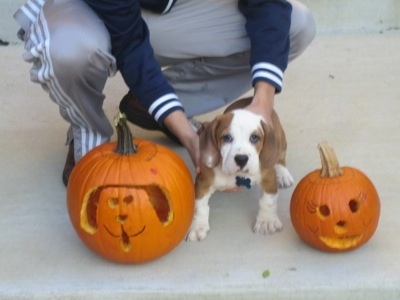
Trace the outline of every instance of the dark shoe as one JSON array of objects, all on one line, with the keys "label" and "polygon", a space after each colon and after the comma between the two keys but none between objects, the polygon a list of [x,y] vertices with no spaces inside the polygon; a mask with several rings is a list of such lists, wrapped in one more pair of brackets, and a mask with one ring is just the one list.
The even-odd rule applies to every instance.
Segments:
[{"label": "dark shoe", "polygon": [[73,140],[69,146],[69,147],[66,159],[65,164],[62,175],[62,179],[65,186],[67,187],[69,178],[72,171],[75,165],[74,150],[74,142]]},{"label": "dark shoe", "polygon": [[156,122],[152,116],[144,109],[135,96],[129,92],[129,93],[124,96],[120,103],[119,108],[120,112],[125,114],[128,121],[140,127],[148,130],[159,131],[163,132],[166,136],[179,145],[182,145],[179,139],[170,131],[166,127],[160,126],[160,124]]}]

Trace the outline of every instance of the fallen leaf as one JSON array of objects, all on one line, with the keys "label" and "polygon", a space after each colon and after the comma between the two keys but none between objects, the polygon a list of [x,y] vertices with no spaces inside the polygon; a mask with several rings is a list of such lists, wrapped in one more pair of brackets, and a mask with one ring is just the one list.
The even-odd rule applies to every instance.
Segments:
[{"label": "fallen leaf", "polygon": [[270,275],[270,271],[268,269],[264,270],[264,272],[262,273],[262,277],[265,278],[269,277]]}]

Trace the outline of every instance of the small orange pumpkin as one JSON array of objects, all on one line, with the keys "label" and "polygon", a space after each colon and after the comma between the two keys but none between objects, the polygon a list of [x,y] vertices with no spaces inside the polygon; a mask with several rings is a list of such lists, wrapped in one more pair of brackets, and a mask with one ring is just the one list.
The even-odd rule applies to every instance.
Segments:
[{"label": "small orange pumpkin", "polygon": [[290,206],[290,215],[293,226],[301,239],[310,245],[320,250],[332,252],[340,252],[355,249],[366,243],[373,235],[377,228],[380,214],[380,200],[374,185],[365,174],[355,168],[347,167],[340,168],[334,150],[324,141],[318,145],[322,166],[322,170],[316,170],[306,175],[297,185],[292,196]]},{"label": "small orange pumpkin", "polygon": [[72,225],[80,238],[91,250],[112,261],[123,263],[141,263],[155,259],[169,252],[183,240],[188,230],[192,220],[194,209],[194,190],[192,177],[184,161],[172,150],[152,142],[133,138],[126,123],[125,116],[117,120],[118,141],[104,144],[93,149],[89,152],[77,163],[70,177],[67,189],[67,206]]}]

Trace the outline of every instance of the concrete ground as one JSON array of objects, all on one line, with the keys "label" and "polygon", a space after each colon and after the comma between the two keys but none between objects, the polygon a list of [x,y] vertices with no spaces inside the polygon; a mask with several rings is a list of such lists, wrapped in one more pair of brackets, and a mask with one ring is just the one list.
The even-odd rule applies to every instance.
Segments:
[{"label": "concrete ground", "polygon": [[[381,202],[380,222],[376,233],[368,243],[354,251],[336,254],[317,251],[302,242],[292,227],[289,212],[290,200],[294,187],[280,191],[279,211],[284,227],[283,232],[270,236],[253,235],[251,228],[257,211],[258,190],[230,193],[216,193],[211,200],[211,231],[206,240],[200,243],[182,243],[166,256],[152,262],[140,265],[120,265],[104,260],[86,248],[77,237],[70,223],[66,208],[65,189],[60,178],[67,149],[64,145],[67,124],[59,117],[57,108],[40,88],[29,81],[29,66],[20,59],[23,49],[22,44],[0,47],[2,66],[0,70],[0,133],[2,139],[0,153],[0,299],[152,299],[157,298],[169,299],[400,299],[400,221],[399,180],[396,175],[400,167],[400,117],[400,34],[395,30],[381,34],[333,35],[318,35],[306,53],[291,64],[286,74],[283,93],[276,98],[276,106],[287,135],[288,145],[287,164],[297,184],[306,173],[321,167],[316,145],[325,139],[333,146],[341,164],[358,168],[368,175],[377,188]],[[119,76],[109,80],[105,92],[107,96],[105,108],[111,120],[117,111],[119,100],[128,91]],[[189,158],[185,150],[170,143],[163,135],[131,127],[137,137],[153,140],[171,147],[183,157],[193,171]],[[209,121],[216,112],[200,117]],[[271,273],[266,279],[261,275],[266,269]]]}]

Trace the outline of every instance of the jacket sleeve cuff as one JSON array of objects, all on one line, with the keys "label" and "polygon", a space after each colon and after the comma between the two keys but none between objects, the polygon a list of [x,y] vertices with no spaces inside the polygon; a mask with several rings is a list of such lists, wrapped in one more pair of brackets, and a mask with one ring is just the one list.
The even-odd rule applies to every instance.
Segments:
[{"label": "jacket sleeve cuff", "polygon": [[283,78],[283,71],[278,67],[270,63],[263,62],[257,63],[252,67],[252,81],[253,87],[257,81],[264,81],[268,82],[273,85],[276,89],[277,93],[281,92],[282,88]]},{"label": "jacket sleeve cuff", "polygon": [[177,95],[173,93],[169,93],[159,98],[152,103],[148,110],[149,114],[161,125],[163,124],[165,118],[171,113],[176,110],[179,110],[184,111],[182,104],[178,99]]},{"label": "jacket sleeve cuff", "polygon": [[176,0],[139,0],[139,2],[142,8],[146,9],[159,14],[165,14],[169,12],[172,8],[173,5],[175,4]]}]

